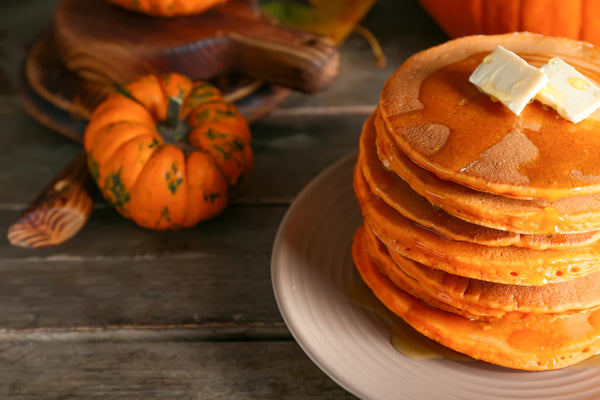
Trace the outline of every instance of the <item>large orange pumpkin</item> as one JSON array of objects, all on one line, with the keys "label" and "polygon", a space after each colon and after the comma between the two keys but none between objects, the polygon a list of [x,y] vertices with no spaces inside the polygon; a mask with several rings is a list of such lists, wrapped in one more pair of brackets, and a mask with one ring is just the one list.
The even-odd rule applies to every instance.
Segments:
[{"label": "large orange pumpkin", "polygon": [[600,0],[419,0],[426,10],[449,36],[456,37],[474,34],[489,34],[504,33],[516,31],[528,31],[545,35],[566,37],[578,40],[583,40],[600,45]]},{"label": "large orange pumpkin", "polygon": [[228,0],[105,0],[126,9],[147,15],[163,17],[171,17],[196,14],[201,13],[214,6]]},{"label": "large orange pumpkin", "polygon": [[210,84],[200,81],[195,82],[182,75],[172,73],[158,76],[152,75],[144,76],[127,85],[123,89],[111,94],[93,112],[84,134],[84,143],[90,171],[105,199],[123,215],[143,227],[157,229],[174,229],[193,226],[200,221],[216,216],[224,210],[232,194],[237,192],[246,179],[253,165],[250,130],[245,120],[233,104],[225,100],[221,92]]}]

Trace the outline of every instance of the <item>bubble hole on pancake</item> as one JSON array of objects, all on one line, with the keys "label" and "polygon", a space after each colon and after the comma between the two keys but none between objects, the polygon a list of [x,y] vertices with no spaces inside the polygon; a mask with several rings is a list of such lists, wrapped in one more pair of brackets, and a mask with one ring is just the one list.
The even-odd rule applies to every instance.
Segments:
[{"label": "bubble hole on pancake", "polygon": [[553,202],[563,197],[600,193],[600,165],[596,162],[600,149],[600,139],[596,133],[600,125],[600,121],[589,118],[577,124],[556,117],[556,113],[534,101],[517,117],[502,105],[473,89],[467,81],[470,74],[487,54],[499,44],[536,65],[557,56],[573,66],[593,81],[600,81],[600,51],[588,43],[522,32],[499,35],[479,35],[455,39],[420,52],[408,58],[387,80],[381,93],[380,108],[382,119],[394,142],[414,163],[443,179],[452,181],[479,191],[522,199],[541,199]]},{"label": "bubble hole on pancake", "polygon": [[600,350],[600,310],[594,310],[567,314],[558,318],[541,318],[534,321],[481,321],[469,319],[431,307],[395,286],[387,277],[379,273],[362,242],[365,227],[357,229],[352,247],[352,254],[357,269],[363,280],[381,302],[389,309],[422,334],[449,348],[477,359],[509,368],[534,371],[552,370],[569,366],[589,358]]},{"label": "bubble hole on pancake", "polygon": [[512,245],[536,249],[585,246],[599,240],[600,236],[600,231],[587,232],[570,234],[537,235],[523,234],[490,228],[463,220],[448,214],[442,209],[433,205],[427,200],[412,190],[409,185],[392,171],[385,169],[379,158],[375,144],[376,133],[373,124],[374,115],[371,115],[363,125],[363,129],[359,142],[359,152],[358,163],[372,193],[381,198],[390,206],[407,218],[412,220],[423,226],[434,230],[449,239],[467,241],[489,246],[505,246]]},{"label": "bubble hole on pancake", "polygon": [[600,271],[570,281],[540,286],[525,286],[500,284],[462,277],[433,269],[396,254],[392,256],[384,245],[366,226],[361,237],[361,243],[365,247],[381,273],[388,277],[400,289],[436,308],[455,313],[467,318],[486,320],[502,319],[523,321],[529,319],[557,317],[561,314],[584,311],[600,306]]},{"label": "bubble hole on pancake", "polygon": [[391,252],[396,252],[419,263],[456,275],[493,282],[517,285],[544,285],[549,283],[565,281],[586,275],[600,270],[600,243],[584,247],[555,249],[537,250],[514,246],[492,247],[469,242],[451,240],[406,218],[389,206],[380,198],[371,193],[358,166],[354,170],[354,188],[365,222]]},{"label": "bubble hole on pancake", "polygon": [[528,200],[511,198],[474,190],[447,180],[440,179],[434,174],[416,165],[392,143],[378,113],[375,118],[377,152],[380,159],[385,167],[391,170],[409,184],[413,190],[425,198],[431,203],[456,217],[472,223],[495,229],[534,235],[572,234],[579,232],[587,232],[600,230],[600,194],[565,197],[552,203],[546,200]]}]

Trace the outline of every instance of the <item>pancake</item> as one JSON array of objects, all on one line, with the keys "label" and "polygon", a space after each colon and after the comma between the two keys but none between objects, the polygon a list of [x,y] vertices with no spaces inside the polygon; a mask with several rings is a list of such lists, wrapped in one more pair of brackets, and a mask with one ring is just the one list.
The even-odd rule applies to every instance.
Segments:
[{"label": "pancake", "polygon": [[434,174],[414,164],[391,140],[388,133],[378,114],[375,119],[377,134],[376,144],[379,157],[385,165],[409,184],[411,188],[433,204],[454,216],[472,223],[496,229],[529,234],[547,234],[586,232],[600,230],[600,194],[565,197],[552,203],[546,200],[527,200],[510,198],[474,190],[450,181],[440,179]]},{"label": "pancake", "polygon": [[365,233],[361,234],[361,245],[365,247],[381,273],[388,277],[395,285],[415,297],[436,308],[454,313],[467,318],[486,320],[500,319],[507,320],[537,319],[541,314],[544,318],[554,315],[582,311],[600,306],[600,271],[570,281],[540,286],[507,285],[466,278],[433,269],[396,254],[392,257],[383,243],[368,229],[364,229]]},{"label": "pancake", "polygon": [[374,115],[365,122],[359,144],[360,149],[358,163],[372,193],[383,199],[386,203],[404,216],[427,228],[432,229],[449,239],[467,241],[489,246],[505,246],[512,245],[536,249],[583,246],[597,241],[600,237],[600,231],[585,232],[572,234],[540,235],[523,234],[490,228],[474,224],[450,215],[440,208],[434,206],[423,197],[413,191],[410,186],[393,172],[384,168],[379,158],[375,144],[376,134],[374,127]]},{"label": "pancake", "polygon": [[503,35],[477,36],[456,39],[420,52],[408,58],[388,79],[381,93],[380,110],[383,122],[395,145],[416,164],[442,178],[479,191],[522,199],[540,199],[552,202],[565,197],[600,193],[600,164],[597,160],[600,153],[600,121],[590,118],[576,124],[558,117],[556,112],[536,102],[529,104],[518,117],[501,104],[476,90],[468,81],[468,77],[487,55],[499,44],[521,56],[532,65],[539,66],[558,56],[595,82],[600,82],[600,51],[586,43],[528,33],[512,33]]},{"label": "pancake", "polygon": [[469,319],[431,307],[395,286],[390,280],[379,272],[362,243],[364,228],[360,228],[356,233],[352,248],[353,257],[357,268],[363,280],[385,306],[421,333],[447,347],[477,359],[499,365],[516,369],[538,371],[562,368],[575,364],[588,358],[600,351],[600,310],[596,309],[580,312],[564,314],[558,317],[552,316],[523,321],[482,321]]},{"label": "pancake", "polygon": [[469,75],[498,44],[514,52],[536,67],[558,56],[595,82],[600,82],[600,51],[585,43],[527,33],[501,35],[465,37],[425,50],[407,59],[387,81],[381,93],[379,106],[363,125],[358,159],[353,176],[354,189],[365,222],[353,237],[352,256],[362,278],[384,305],[421,333],[447,347],[471,357],[507,367],[528,370],[548,370],[570,366],[600,351],[600,164],[596,160],[600,150],[600,111],[576,124],[559,117],[557,112],[534,100],[517,116],[469,83]]},{"label": "pancake", "polygon": [[492,247],[464,241],[451,240],[430,229],[426,228],[403,216],[370,191],[368,184],[359,168],[354,169],[354,188],[365,222],[390,251],[431,267],[456,275],[493,282],[517,285],[542,285],[555,282],[561,282],[580,277],[600,270],[600,242],[584,247],[537,250],[514,246]]}]

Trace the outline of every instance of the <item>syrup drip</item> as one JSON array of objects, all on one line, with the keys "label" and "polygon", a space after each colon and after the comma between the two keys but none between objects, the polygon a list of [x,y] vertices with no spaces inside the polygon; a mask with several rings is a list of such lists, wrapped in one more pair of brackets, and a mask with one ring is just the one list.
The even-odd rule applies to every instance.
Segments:
[{"label": "syrup drip", "polygon": [[446,359],[468,361],[475,361],[471,357],[454,351],[430,339],[418,332],[400,318],[394,314],[383,305],[363,282],[357,277],[350,287],[347,287],[345,291],[346,296],[355,304],[379,317],[388,325],[390,332],[390,342],[397,352],[411,359],[418,360]]},{"label": "syrup drip", "polygon": [[[383,305],[363,282],[359,277],[355,278],[349,287],[346,287],[345,292],[346,296],[355,304],[362,308],[367,310],[386,322],[389,328],[390,338],[390,342],[396,351],[409,358],[415,360],[426,360],[445,359],[459,361],[477,361],[468,356],[452,350],[430,339],[418,332],[400,318],[394,314]],[[595,355],[572,366],[566,367],[566,369],[579,369],[600,368],[600,354]]]}]

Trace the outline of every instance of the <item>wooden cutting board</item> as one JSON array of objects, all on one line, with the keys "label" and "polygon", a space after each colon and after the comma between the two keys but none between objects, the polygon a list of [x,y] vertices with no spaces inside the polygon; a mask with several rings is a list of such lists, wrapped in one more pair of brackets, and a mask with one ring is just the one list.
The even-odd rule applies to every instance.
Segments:
[{"label": "wooden cutting board", "polygon": [[58,4],[54,16],[53,31],[59,53],[67,68],[90,80],[115,84],[124,84],[145,73],[179,72],[197,80],[207,80],[219,76],[237,73],[306,92],[317,92],[325,89],[333,82],[338,73],[339,55],[337,47],[328,39],[308,33],[287,28],[261,14],[256,0],[231,0],[198,15],[173,18],[150,17],[122,9],[103,0],[63,0]]},{"label": "wooden cutting board", "polygon": [[[90,81],[67,69],[58,53],[52,32],[44,31],[36,39],[29,49],[22,66],[18,90],[23,104],[29,115],[53,131],[81,143],[85,128],[94,108],[114,89],[115,85]],[[278,85],[266,84],[254,78],[224,76],[210,81],[221,89],[228,100],[234,102],[239,111],[250,124],[257,121],[278,105],[288,96],[290,89]]]}]

